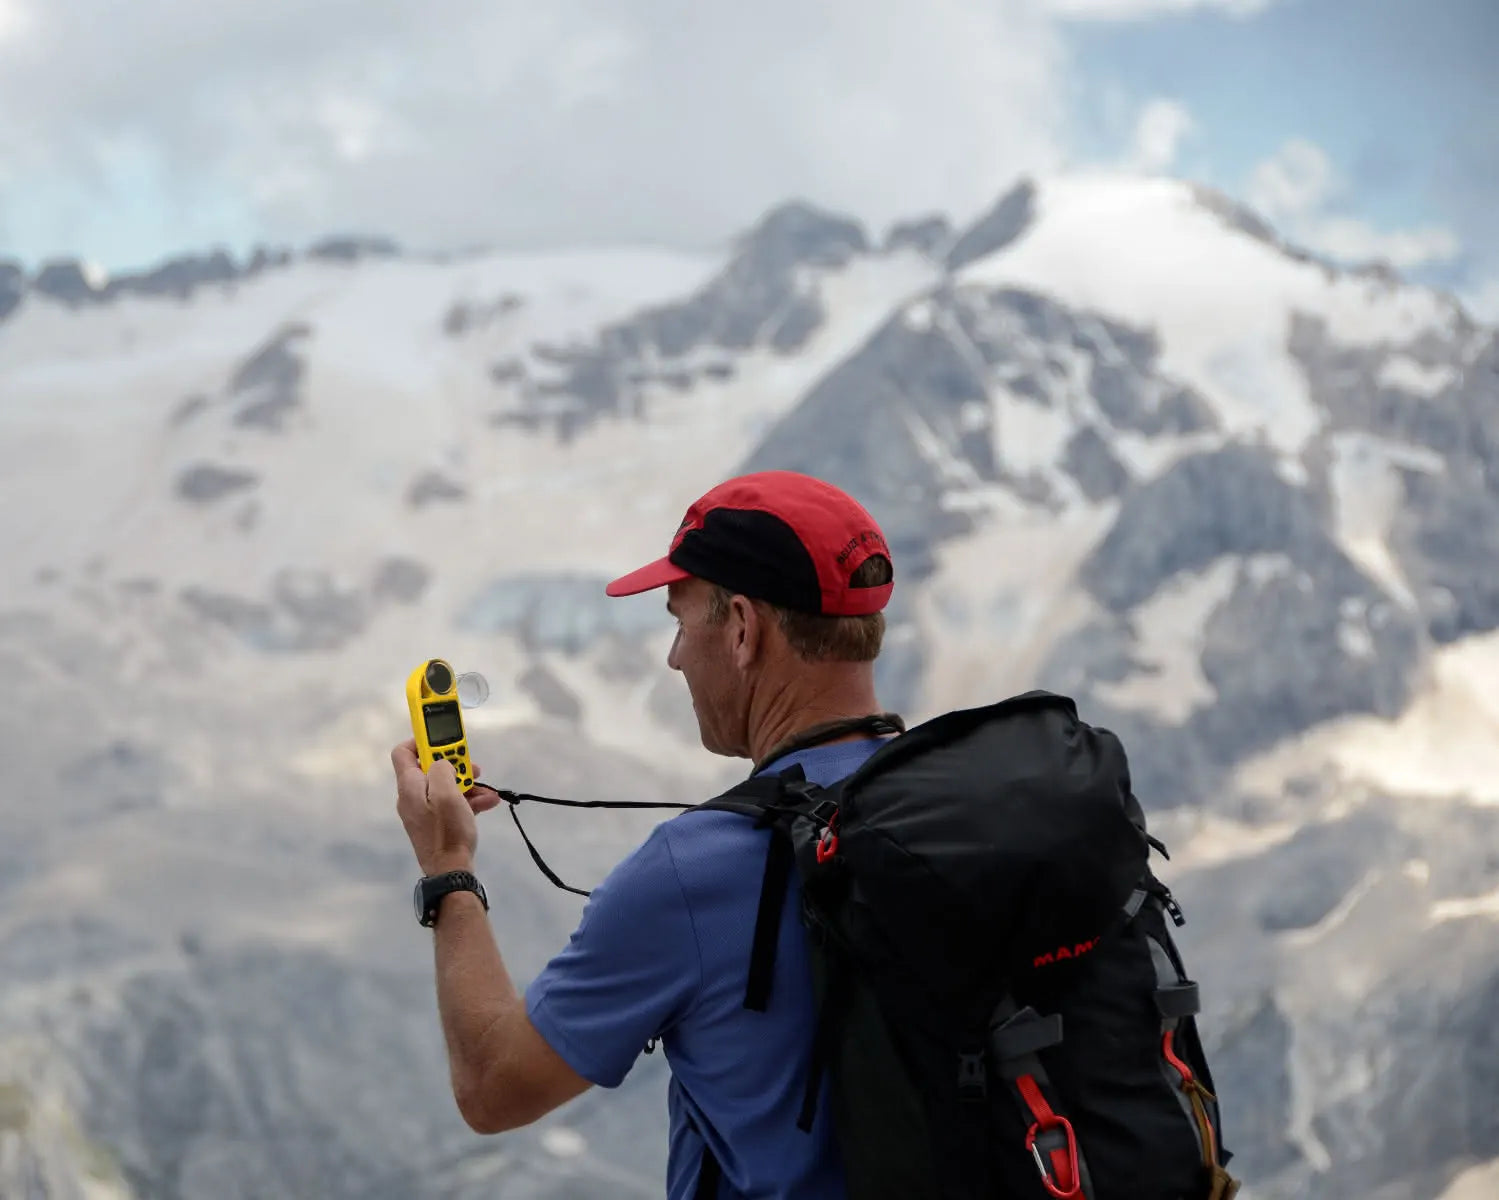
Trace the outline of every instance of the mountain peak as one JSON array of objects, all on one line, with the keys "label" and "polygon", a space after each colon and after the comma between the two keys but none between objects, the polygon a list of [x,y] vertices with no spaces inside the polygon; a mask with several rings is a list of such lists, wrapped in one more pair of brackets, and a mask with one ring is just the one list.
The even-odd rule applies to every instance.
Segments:
[{"label": "mountain peak", "polygon": [[756,259],[768,267],[779,268],[802,264],[825,267],[839,267],[856,255],[869,252],[869,241],[863,226],[854,219],[827,211],[803,200],[793,200],[772,208],[738,243],[738,257]]},{"label": "mountain peak", "polygon": [[257,246],[242,264],[222,247],[172,256],[148,267],[114,275],[80,258],[58,258],[43,263],[32,276],[18,261],[0,262],[0,321],[4,321],[31,292],[72,308],[108,303],[123,295],[188,299],[201,287],[226,284],[253,277],[264,271],[284,267],[298,260],[351,264],[366,260],[401,256],[403,250],[391,239],[370,235],[334,235],[312,243],[299,255],[289,249]]},{"label": "mountain peak", "polygon": [[373,235],[338,235],[323,239],[306,248],[306,257],[310,259],[351,263],[367,258],[384,258],[399,257],[402,253],[401,247],[394,241],[385,237]]},{"label": "mountain peak", "polygon": [[945,259],[948,271],[958,271],[968,264],[993,254],[1011,244],[1025,232],[1035,216],[1036,187],[1033,181],[1025,178],[1002,196],[993,207],[965,230],[949,250]]}]

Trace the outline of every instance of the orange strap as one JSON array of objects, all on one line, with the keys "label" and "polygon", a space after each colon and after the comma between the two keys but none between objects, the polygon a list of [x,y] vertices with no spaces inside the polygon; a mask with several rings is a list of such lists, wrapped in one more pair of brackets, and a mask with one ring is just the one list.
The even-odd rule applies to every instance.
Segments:
[{"label": "orange strap", "polygon": [[1215,1132],[1205,1105],[1216,1098],[1196,1078],[1189,1065],[1174,1052],[1174,1031],[1167,1031],[1163,1037],[1163,1052],[1167,1061],[1181,1077],[1181,1089],[1188,1099],[1199,1134],[1205,1165],[1212,1168],[1218,1165],[1218,1157]]}]

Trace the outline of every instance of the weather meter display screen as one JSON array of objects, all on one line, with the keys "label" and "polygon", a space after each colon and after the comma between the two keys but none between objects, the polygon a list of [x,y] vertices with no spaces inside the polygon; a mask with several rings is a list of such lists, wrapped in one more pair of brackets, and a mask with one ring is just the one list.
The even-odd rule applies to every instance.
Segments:
[{"label": "weather meter display screen", "polygon": [[445,745],[459,741],[462,736],[462,726],[458,703],[454,701],[424,704],[424,716],[429,744],[434,746]]}]

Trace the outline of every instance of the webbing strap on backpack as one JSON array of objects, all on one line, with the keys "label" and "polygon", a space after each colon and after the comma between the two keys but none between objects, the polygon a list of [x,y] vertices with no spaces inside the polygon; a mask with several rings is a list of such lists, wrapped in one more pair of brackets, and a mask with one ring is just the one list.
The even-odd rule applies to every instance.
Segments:
[{"label": "webbing strap on backpack", "polygon": [[836,799],[824,795],[825,790],[807,782],[798,764],[779,774],[752,776],[719,797],[695,806],[698,810],[734,812],[753,818],[757,824],[772,829],[768,844],[749,959],[744,1008],[764,1013],[768,1007],[776,963],[780,927],[791,876],[795,866],[795,849],[787,825],[798,819],[806,819],[823,828],[829,824],[837,810]]},{"label": "webbing strap on backpack", "polygon": [[763,875],[750,957],[744,1006],[752,1011],[766,1012],[774,974],[780,924],[796,854],[787,827],[790,821],[803,817],[824,828],[832,822],[837,810],[836,799],[822,795],[827,790],[806,782],[805,772],[799,764],[773,774],[764,773],[770,764],[792,753],[857,733],[882,736],[904,732],[905,724],[898,715],[887,713],[835,720],[814,726],[780,742],[756,763],[754,774],[722,795],[695,807],[701,810],[729,811],[752,817],[759,825],[772,827]]},{"label": "webbing strap on backpack", "polygon": [[767,850],[748,969],[744,1008],[763,1013],[767,1008],[773,981],[779,930],[791,873],[795,865],[794,850],[790,839],[778,830],[772,833]]},{"label": "webbing strap on backpack", "polygon": [[[1176,1039],[1183,1023],[1200,1012],[1199,985],[1186,978],[1175,957],[1156,937],[1146,934],[1157,979],[1155,1001],[1161,1020],[1162,1070],[1191,1124],[1204,1166],[1212,1182],[1208,1200],[1234,1200],[1241,1183],[1230,1176],[1221,1163],[1216,1129],[1208,1107],[1217,1101],[1178,1050]],[[1178,911],[1163,884],[1148,888],[1148,897],[1177,919]],[[1141,889],[1131,901],[1137,910],[1147,898],[1147,889]]]},{"label": "webbing strap on backpack", "polygon": [[1006,1081],[1028,1127],[1025,1142],[1047,1192],[1058,1200],[1094,1200],[1095,1195],[1088,1169],[1071,1122],[1054,1108],[1051,1082],[1039,1058],[1039,1050],[1060,1044],[1063,1038],[1062,1019],[1059,1013],[1043,1017],[1031,1007],[1019,1008],[1012,996],[1004,996],[991,1017],[989,1036],[989,1058],[1001,1078]]},{"label": "webbing strap on backpack", "polygon": [[826,827],[837,807],[831,799],[815,799],[821,790],[804,782],[799,766],[781,776],[761,776],[745,781],[723,796],[697,806],[700,810],[736,812],[770,828],[753,936],[750,951],[744,1008],[764,1013],[768,1006],[776,966],[779,932],[792,873],[796,866],[794,845],[786,825],[798,817]]}]

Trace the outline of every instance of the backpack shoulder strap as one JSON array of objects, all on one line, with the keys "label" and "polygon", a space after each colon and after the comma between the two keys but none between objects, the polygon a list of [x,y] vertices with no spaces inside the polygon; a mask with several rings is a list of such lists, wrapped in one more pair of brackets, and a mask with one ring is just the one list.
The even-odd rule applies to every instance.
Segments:
[{"label": "backpack shoulder strap", "polygon": [[753,776],[721,795],[696,807],[701,810],[734,812],[754,819],[758,825],[770,828],[748,970],[744,1007],[761,1013],[768,1008],[776,962],[779,931],[791,875],[797,861],[790,827],[801,818],[825,826],[836,809],[836,787],[828,790],[807,782],[800,766],[793,766],[781,774]]},{"label": "backpack shoulder strap", "polygon": [[[799,763],[782,772],[755,774],[720,795],[696,806],[693,810],[733,812],[749,818],[770,830],[752,944],[743,1007],[761,1012],[767,1011],[776,963],[779,929],[795,857],[791,826],[798,818],[807,818],[825,825],[836,804],[824,789],[807,781]],[[723,1171],[706,1140],[694,1200],[713,1200],[717,1196]]]},{"label": "backpack shoulder strap", "polygon": [[721,794],[694,806],[690,811],[726,811],[738,813],[769,824],[775,817],[786,796],[788,784],[804,782],[805,778],[800,766],[791,768],[783,775],[772,774],[751,776]]},{"label": "backpack shoulder strap", "polygon": [[799,818],[809,819],[820,827],[826,825],[831,814],[836,808],[837,785],[825,787],[807,781],[802,767],[798,763],[780,773],[756,775],[746,779],[718,796],[691,807],[689,811],[730,811],[752,818],[763,826],[788,826]]}]

